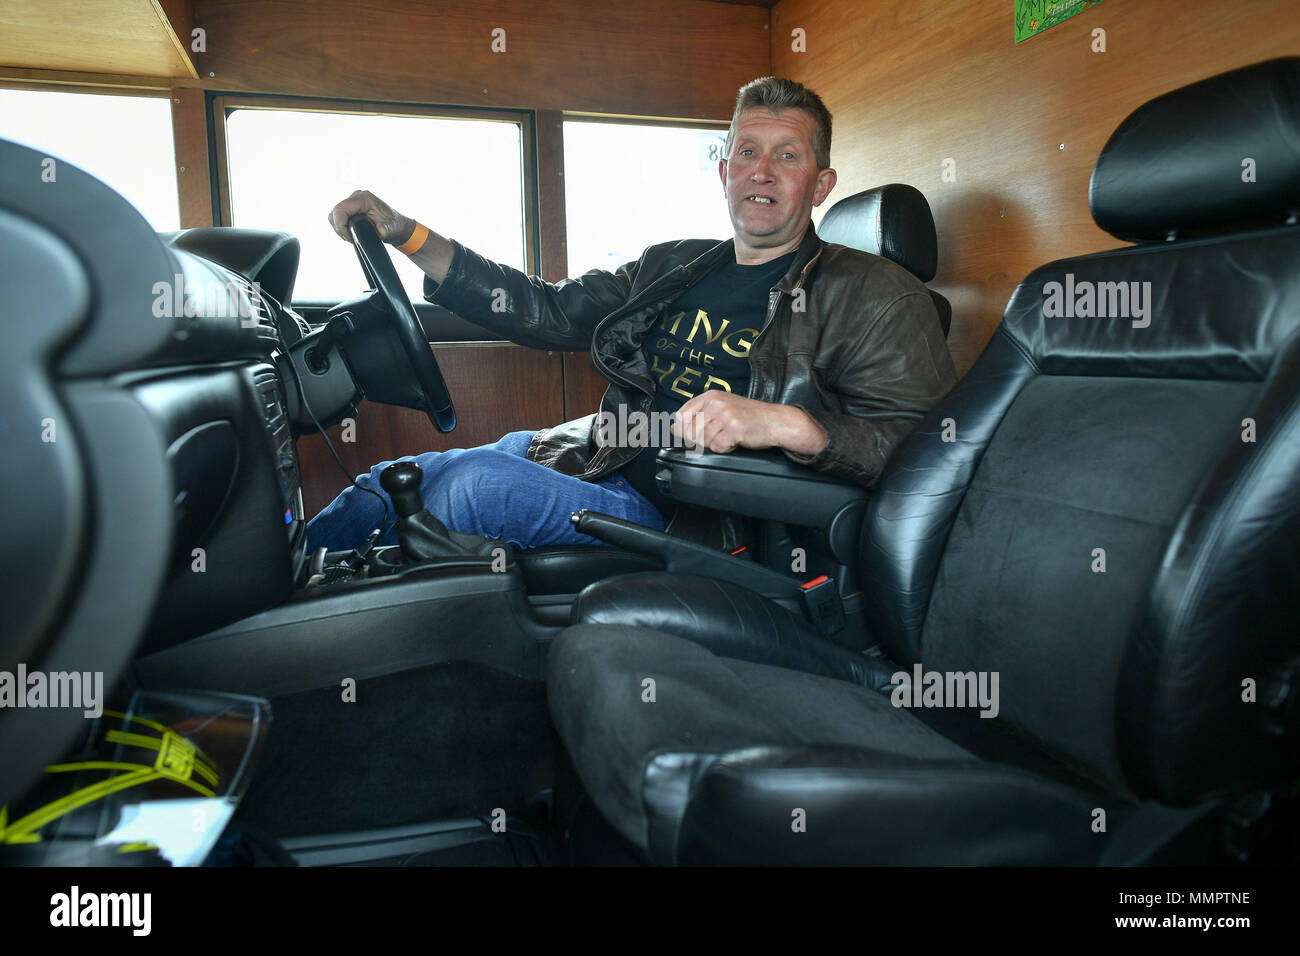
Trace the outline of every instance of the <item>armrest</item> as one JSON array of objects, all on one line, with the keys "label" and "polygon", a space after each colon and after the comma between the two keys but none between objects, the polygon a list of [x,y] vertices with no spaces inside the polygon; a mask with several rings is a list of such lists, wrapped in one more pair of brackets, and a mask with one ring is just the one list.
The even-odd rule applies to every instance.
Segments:
[{"label": "armrest", "polygon": [[758,518],[821,529],[833,555],[842,563],[850,563],[861,522],[871,492],[861,486],[850,484],[797,464],[778,451],[737,451],[725,454],[666,447],[656,457],[656,481],[661,491],[677,501]]}]

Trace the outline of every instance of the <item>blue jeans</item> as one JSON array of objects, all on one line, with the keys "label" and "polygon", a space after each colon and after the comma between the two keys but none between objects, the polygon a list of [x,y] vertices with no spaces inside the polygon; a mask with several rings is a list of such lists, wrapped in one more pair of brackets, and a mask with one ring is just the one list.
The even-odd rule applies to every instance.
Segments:
[{"label": "blue jeans", "polygon": [[[594,483],[558,473],[525,457],[533,432],[517,431],[506,435],[492,445],[402,457],[401,461],[416,461],[423,470],[422,494],[427,510],[452,530],[507,541],[521,550],[548,545],[598,545],[603,543],[573,530],[570,513],[586,508],[659,530],[666,526],[663,515],[619,473]],[[322,546],[332,551],[353,549],[385,521],[382,500],[351,485],[307,524],[308,546],[311,551]],[[382,496],[389,506],[389,525],[376,545],[397,544],[393,504],[378,482],[380,473],[390,462],[380,462],[356,482]]]}]

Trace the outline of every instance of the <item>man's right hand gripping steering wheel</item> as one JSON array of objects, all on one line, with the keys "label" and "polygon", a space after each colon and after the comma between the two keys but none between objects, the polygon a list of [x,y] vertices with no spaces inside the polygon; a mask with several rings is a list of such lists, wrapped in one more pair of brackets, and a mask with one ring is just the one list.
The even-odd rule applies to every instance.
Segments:
[{"label": "man's right hand gripping steering wheel", "polygon": [[407,254],[416,265],[436,282],[440,283],[445,279],[451,264],[454,250],[449,241],[411,218],[403,215],[387,203],[367,190],[357,190],[334,206],[328,216],[331,227],[340,238],[352,243],[348,224],[350,219],[357,216],[364,216],[373,224],[380,239]]}]

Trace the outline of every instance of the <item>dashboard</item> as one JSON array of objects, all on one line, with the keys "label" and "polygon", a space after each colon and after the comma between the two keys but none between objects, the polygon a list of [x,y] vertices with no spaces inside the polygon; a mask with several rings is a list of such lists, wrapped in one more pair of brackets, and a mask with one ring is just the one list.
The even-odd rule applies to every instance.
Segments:
[{"label": "dashboard", "polygon": [[[41,152],[0,139],[0,243],[7,269],[0,299],[9,321],[0,361],[0,432],[7,436],[0,477],[13,492],[13,506],[0,511],[0,604],[7,612],[0,632],[0,672],[78,671],[101,675],[104,686],[115,686],[137,655],[182,642],[291,599],[304,559],[305,525],[291,403],[300,386],[284,354],[311,337],[289,308],[299,255],[298,240],[285,234],[245,230],[193,230],[160,236],[128,202],[103,183],[71,164],[61,164],[56,188],[31,189]],[[0,806],[16,797],[79,738],[85,722],[78,710],[0,708],[0,750],[8,764],[0,780]]]},{"label": "dashboard", "polygon": [[169,290],[172,300],[158,307],[185,313],[184,363],[170,358],[162,369],[136,371],[123,383],[160,428],[173,481],[175,525],[168,576],[139,651],[157,650],[217,628],[289,598],[304,559],[305,519],[289,394],[299,387],[292,364],[282,360],[290,345],[304,338],[311,329],[269,291],[290,295],[297,262],[297,241],[284,234],[225,229],[189,231],[165,236],[180,270]]}]

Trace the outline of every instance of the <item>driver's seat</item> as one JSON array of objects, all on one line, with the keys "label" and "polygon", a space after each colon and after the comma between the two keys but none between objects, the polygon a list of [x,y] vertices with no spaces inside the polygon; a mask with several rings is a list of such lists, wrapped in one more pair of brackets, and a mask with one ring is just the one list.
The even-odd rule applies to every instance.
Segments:
[{"label": "driver's seat", "polygon": [[[913,186],[894,183],[865,190],[841,200],[828,209],[817,228],[822,239],[882,256],[904,267],[923,282],[934,278],[938,260],[937,234],[934,219],[925,196]],[[596,546],[588,547],[542,547],[516,554],[534,614],[547,623],[567,624],[576,595],[589,583],[627,573],[664,570],[660,558],[617,548]],[[952,312],[950,304],[941,294],[930,290],[945,334],[949,331]]]}]

